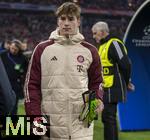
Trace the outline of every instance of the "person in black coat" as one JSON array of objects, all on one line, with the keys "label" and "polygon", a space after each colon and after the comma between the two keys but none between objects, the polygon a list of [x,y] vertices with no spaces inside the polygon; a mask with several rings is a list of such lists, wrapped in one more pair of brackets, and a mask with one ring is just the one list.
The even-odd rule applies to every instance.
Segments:
[{"label": "person in black coat", "polygon": [[[6,72],[4,66],[2,62],[1,57],[0,58],[0,126],[4,127],[6,125],[5,120],[5,116],[12,112],[14,106],[16,102],[16,97],[14,91],[13,91],[10,83]],[[2,128],[0,128],[0,139],[2,138],[1,135]]]},{"label": "person in black coat", "polygon": [[18,114],[17,113],[18,100],[23,98],[23,88],[25,76],[27,69],[28,63],[27,59],[22,53],[21,47],[22,43],[21,41],[17,40],[13,40],[11,43],[10,48],[9,46],[9,51],[4,51],[6,52],[1,53],[1,57],[3,62],[11,84],[13,90],[15,91],[16,95],[16,104],[12,112],[12,115]]},{"label": "person in black coat", "polygon": [[3,64],[1,58],[0,59],[0,115],[5,115],[9,114],[12,110],[15,103],[15,95],[14,91],[13,91],[10,83],[6,72]]}]

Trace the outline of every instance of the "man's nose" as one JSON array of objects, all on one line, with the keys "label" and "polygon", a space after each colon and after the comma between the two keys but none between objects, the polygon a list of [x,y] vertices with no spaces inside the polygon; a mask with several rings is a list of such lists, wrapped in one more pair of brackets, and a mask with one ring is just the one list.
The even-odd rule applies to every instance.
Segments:
[{"label": "man's nose", "polygon": [[69,20],[67,18],[65,21],[65,25],[68,25],[69,24]]}]

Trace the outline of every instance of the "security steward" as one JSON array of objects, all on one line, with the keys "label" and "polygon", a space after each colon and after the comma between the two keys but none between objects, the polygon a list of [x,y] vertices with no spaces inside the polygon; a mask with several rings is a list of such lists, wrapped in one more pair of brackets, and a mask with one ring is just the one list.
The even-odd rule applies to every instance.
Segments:
[{"label": "security steward", "polygon": [[104,140],[118,140],[118,133],[116,117],[117,111],[117,106],[118,102],[124,102],[126,101],[126,97],[127,89],[132,90],[134,90],[134,85],[130,82],[131,70],[131,62],[127,54],[127,51],[123,42],[119,39],[115,37],[112,37],[109,33],[109,28],[107,23],[105,22],[97,22],[97,23],[93,25],[92,29],[93,37],[99,45],[99,54],[102,62],[103,70],[103,74],[104,82],[103,86],[105,92],[103,97],[104,105],[104,109],[102,113],[102,121],[104,125]]}]

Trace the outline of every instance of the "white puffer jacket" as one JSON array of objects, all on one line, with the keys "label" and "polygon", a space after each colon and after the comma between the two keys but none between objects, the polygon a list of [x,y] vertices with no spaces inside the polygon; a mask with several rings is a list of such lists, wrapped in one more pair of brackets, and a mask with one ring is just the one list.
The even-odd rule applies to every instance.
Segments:
[{"label": "white puffer jacket", "polygon": [[57,30],[51,33],[50,40],[40,43],[35,49],[31,59],[26,81],[25,91],[26,95],[26,110],[27,114],[46,114],[50,116],[50,140],[67,140],[71,139],[76,140],[93,140],[93,125],[90,126],[90,128],[85,128],[78,118],[81,111],[81,107],[83,104],[82,93],[88,90],[93,90],[97,91],[97,94],[101,95],[101,91],[99,89],[99,85],[102,83],[101,66],[98,53],[95,47],[88,43],[83,41],[84,37],[79,33],[67,39],[59,35]]}]

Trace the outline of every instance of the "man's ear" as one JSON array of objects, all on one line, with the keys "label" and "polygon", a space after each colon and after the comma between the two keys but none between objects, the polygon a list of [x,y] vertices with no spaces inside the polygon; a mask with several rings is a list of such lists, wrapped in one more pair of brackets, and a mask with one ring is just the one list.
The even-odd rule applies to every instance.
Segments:
[{"label": "man's ear", "polygon": [[102,36],[104,37],[106,34],[106,32],[105,31],[101,31]]}]

